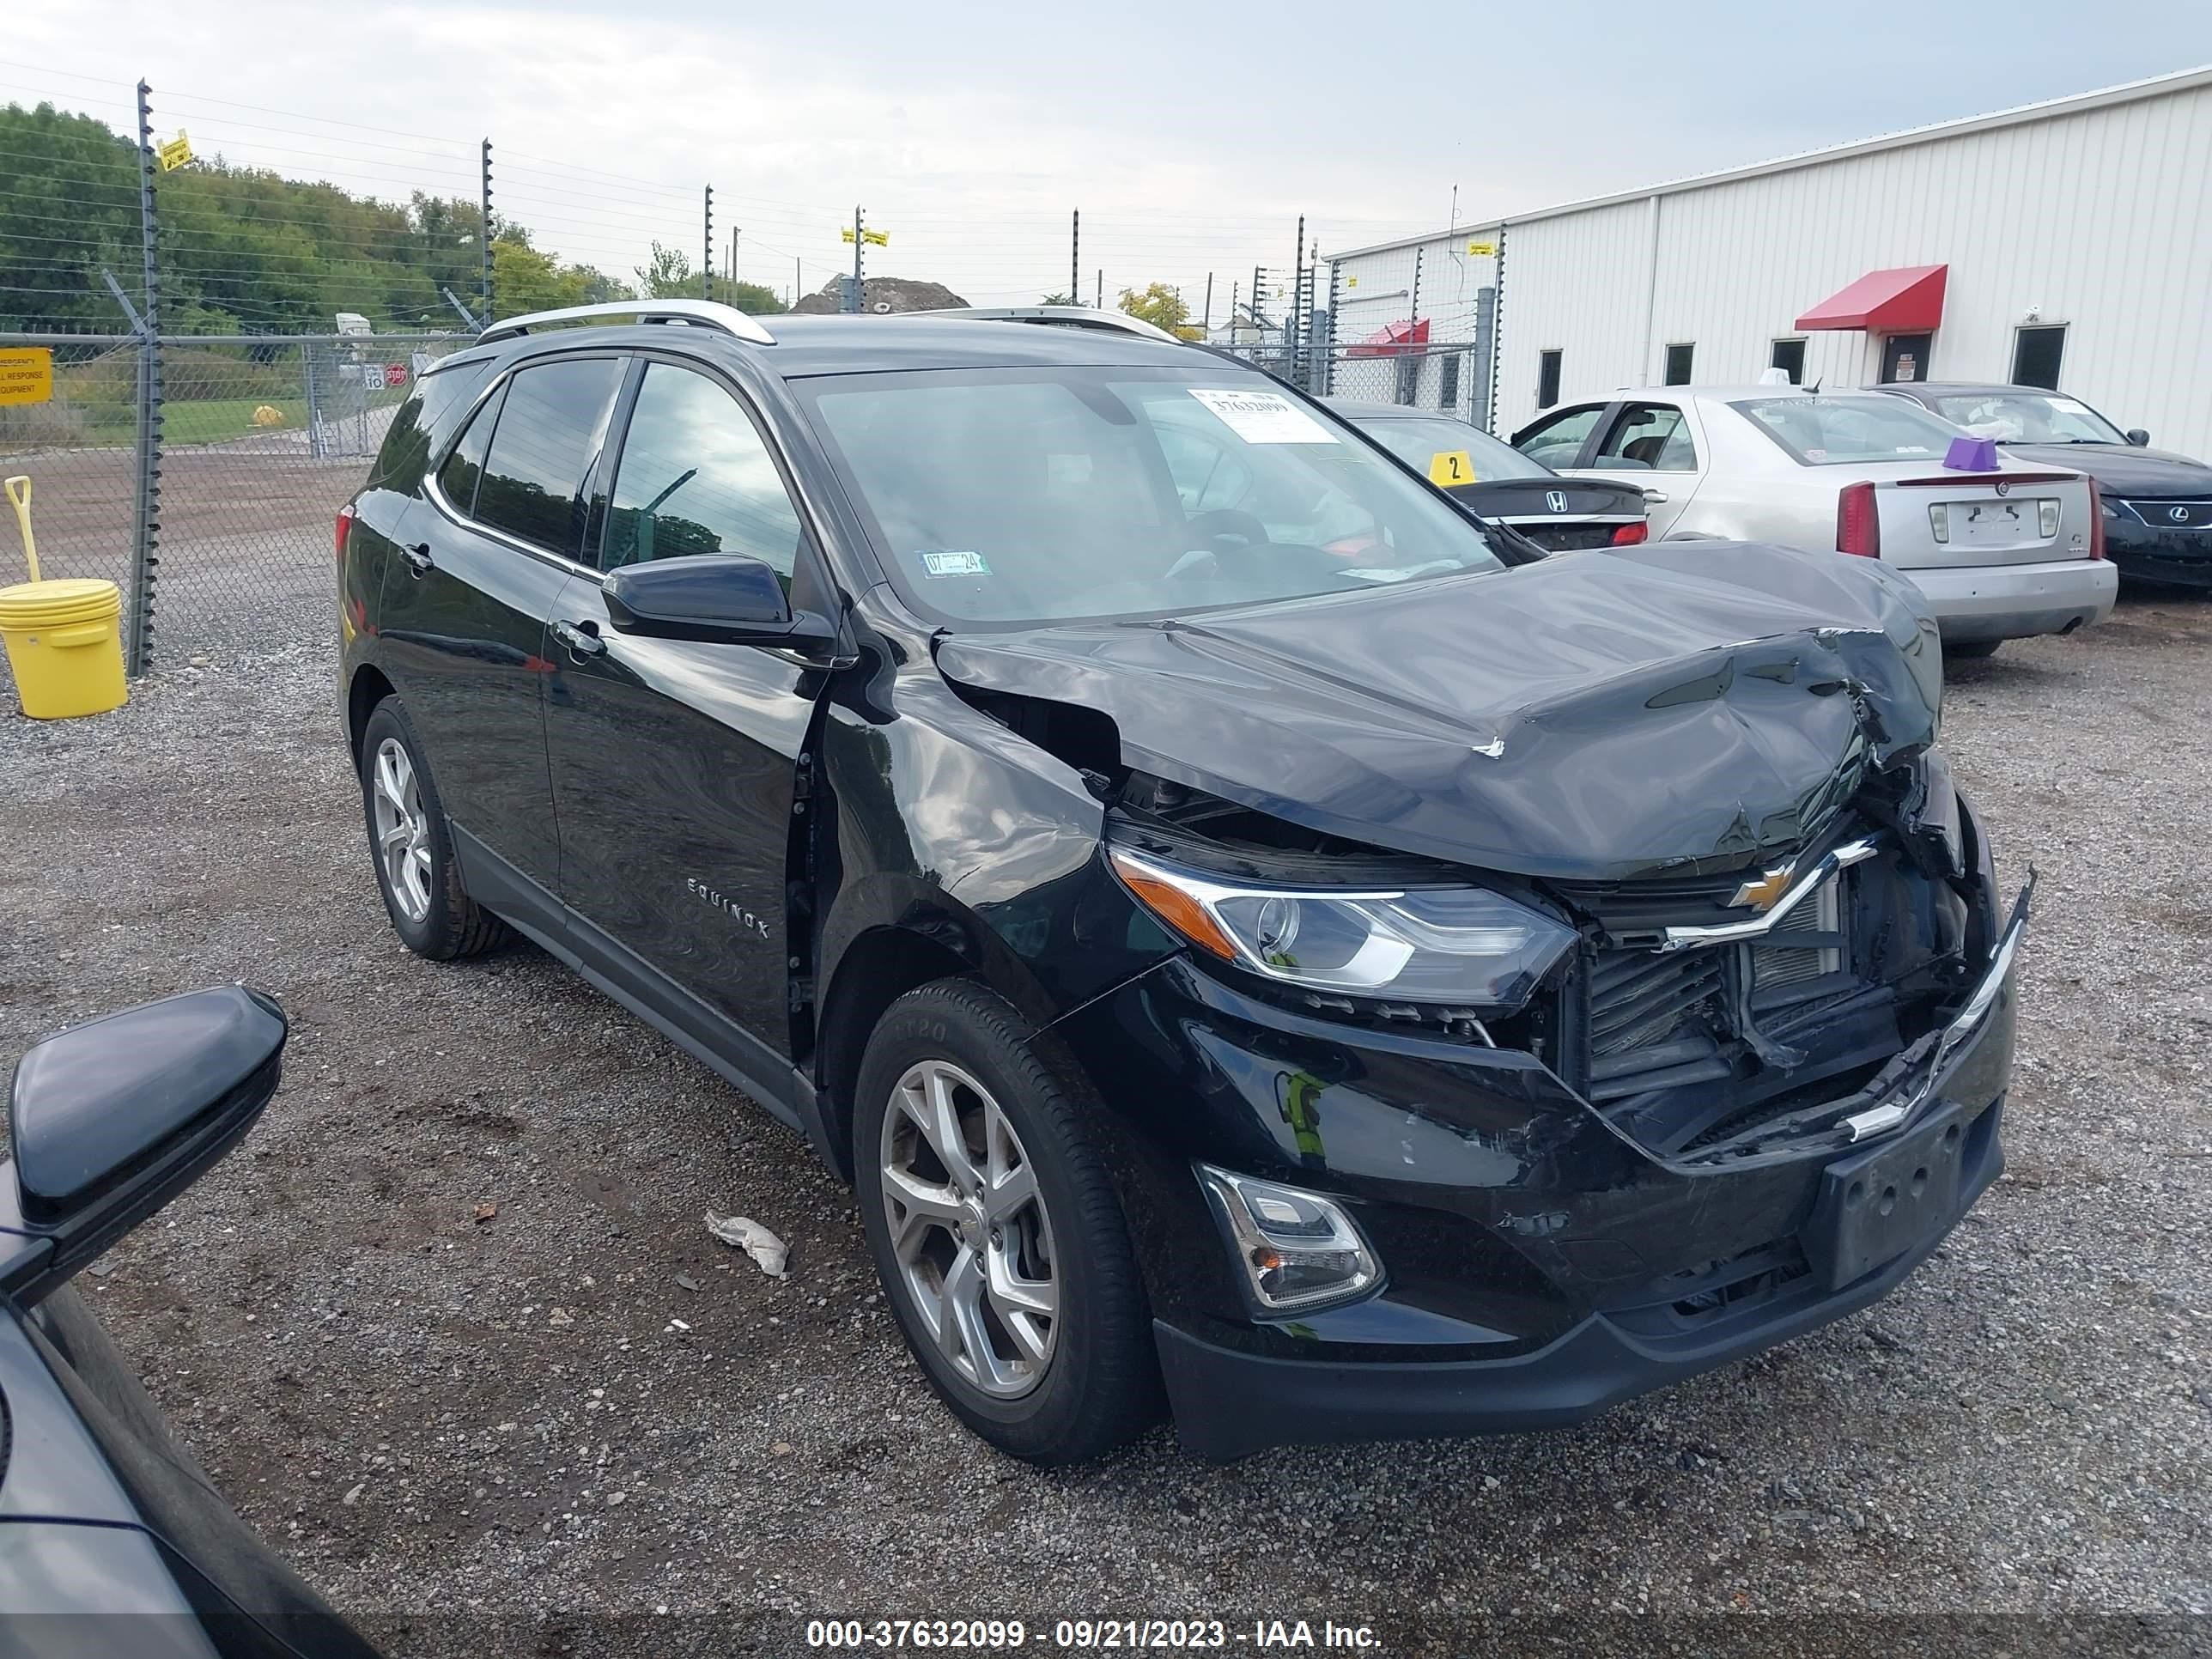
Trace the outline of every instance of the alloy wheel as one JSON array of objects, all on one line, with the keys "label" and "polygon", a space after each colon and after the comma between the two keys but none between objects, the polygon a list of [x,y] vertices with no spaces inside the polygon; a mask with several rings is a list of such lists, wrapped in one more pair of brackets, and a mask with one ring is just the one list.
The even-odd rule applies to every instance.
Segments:
[{"label": "alloy wheel", "polygon": [[880,1138],[881,1185],[897,1271],[936,1348],[961,1376],[987,1395],[1006,1400],[1026,1395],[1042,1382],[1054,1354],[1061,1295],[1049,1219],[1029,1157],[1003,1109],[980,1081],[949,1060],[927,1060],[909,1067],[893,1090]]},{"label": "alloy wheel", "polygon": [[386,738],[379,746],[373,764],[372,789],[376,848],[390,891],[408,921],[420,922],[428,915],[431,900],[431,865],[428,816],[422,808],[416,771],[404,744],[395,738]]}]

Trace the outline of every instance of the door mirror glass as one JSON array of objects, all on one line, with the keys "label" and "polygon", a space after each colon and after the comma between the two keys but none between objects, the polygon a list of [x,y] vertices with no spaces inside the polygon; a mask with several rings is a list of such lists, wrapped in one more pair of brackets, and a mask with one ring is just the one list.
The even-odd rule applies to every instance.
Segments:
[{"label": "door mirror glass", "polygon": [[828,620],[814,613],[791,610],[780,574],[764,560],[743,556],[703,555],[659,560],[616,569],[605,580],[604,599],[611,624],[620,632],[643,636],[760,645],[801,645],[830,640],[836,632]]},{"label": "door mirror glass", "polygon": [[2125,434],[2127,441],[2130,445],[2136,447],[2148,447],[2150,441],[2150,435],[2145,428],[2130,428]]},{"label": "door mirror glass", "polygon": [[243,988],[227,987],[173,998],[88,1023],[32,1047],[16,1065],[10,1095],[11,1191],[0,1191],[0,1235],[13,1248],[0,1249],[0,1292],[33,1303],[180,1191],[244,1134],[274,1092],[288,1025],[275,1001]]}]

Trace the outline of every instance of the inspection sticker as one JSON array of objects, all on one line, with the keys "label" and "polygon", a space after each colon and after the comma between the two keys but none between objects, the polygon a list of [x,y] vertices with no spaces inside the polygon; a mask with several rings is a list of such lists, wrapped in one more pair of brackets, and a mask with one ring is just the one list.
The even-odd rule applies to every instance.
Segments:
[{"label": "inspection sticker", "polygon": [[921,550],[918,554],[927,574],[932,577],[987,576],[991,574],[988,562],[979,551],[963,550]]},{"label": "inspection sticker", "polygon": [[1285,398],[1273,392],[1192,388],[1189,393],[1249,444],[1337,443],[1336,436]]}]

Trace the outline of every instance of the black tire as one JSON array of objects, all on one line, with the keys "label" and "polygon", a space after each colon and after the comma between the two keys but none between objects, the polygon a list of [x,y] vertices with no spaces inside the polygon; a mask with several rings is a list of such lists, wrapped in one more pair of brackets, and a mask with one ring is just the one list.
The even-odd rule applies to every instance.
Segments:
[{"label": "black tire", "polygon": [[[937,1394],[975,1433],[1010,1455],[1047,1467],[1074,1463],[1102,1455],[1133,1437],[1161,1416],[1163,1397],[1149,1308],[1121,1205],[1108,1175],[1095,1127],[1103,1109],[1074,1061],[994,992],[972,980],[942,980],[905,994],[890,1006],[869,1038],[860,1071],[854,1129],[858,1192],[871,1249],[891,1308],[910,1348]],[[992,1395],[969,1380],[939,1350],[897,1261],[884,1196],[883,1130],[896,1087],[913,1066],[932,1060],[950,1061],[989,1091],[1019,1140],[1049,1220],[1058,1306],[1050,1357],[1030,1392],[1012,1400]]]},{"label": "black tire", "polygon": [[2003,641],[1995,640],[1984,640],[1947,644],[1943,648],[1948,656],[1966,660],[1986,659],[1996,653]]},{"label": "black tire", "polygon": [[[505,941],[510,935],[506,924],[471,900],[464,890],[441,799],[411,719],[396,696],[378,702],[367,722],[358,758],[365,823],[376,877],[393,930],[411,951],[428,959],[443,961],[477,955]],[[376,781],[377,758],[387,742],[400,744],[410,766],[425,824],[423,841],[428,860],[427,909],[414,916],[395,892],[385,859],[380,854]]]}]

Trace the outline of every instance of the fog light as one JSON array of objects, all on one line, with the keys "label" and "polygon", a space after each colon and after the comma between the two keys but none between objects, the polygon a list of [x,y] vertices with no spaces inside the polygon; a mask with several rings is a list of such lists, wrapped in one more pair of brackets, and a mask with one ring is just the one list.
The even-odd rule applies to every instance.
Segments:
[{"label": "fog light", "polygon": [[1228,1230],[1249,1299],[1261,1317],[1312,1311],[1358,1298],[1380,1285],[1381,1266],[1350,1217],[1332,1200],[1295,1188],[1201,1164],[1195,1168],[1218,1216]]}]

